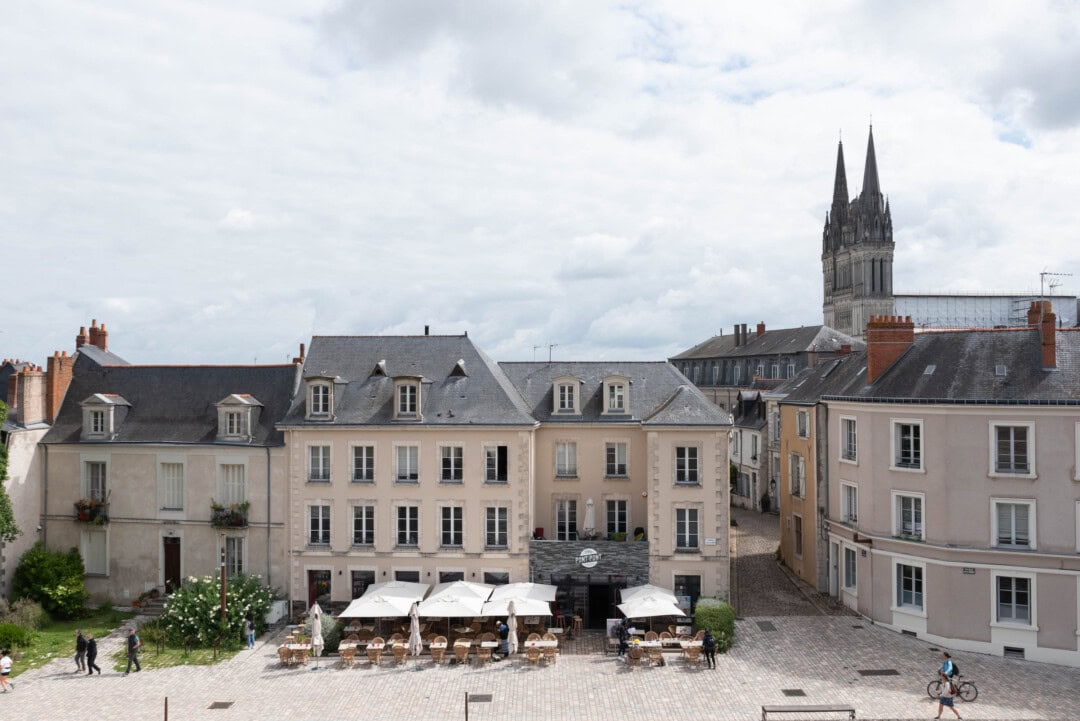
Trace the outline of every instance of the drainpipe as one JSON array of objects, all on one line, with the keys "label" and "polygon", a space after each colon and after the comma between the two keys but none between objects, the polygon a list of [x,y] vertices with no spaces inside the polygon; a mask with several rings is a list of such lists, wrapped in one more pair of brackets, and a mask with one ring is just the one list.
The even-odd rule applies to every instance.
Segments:
[{"label": "drainpipe", "polygon": [[48,481],[49,477],[48,470],[48,460],[47,445],[41,444],[43,455],[43,493],[44,493],[41,517],[41,541],[43,546],[47,546],[47,525]]},{"label": "drainpipe", "polygon": [[271,492],[271,473],[270,466],[271,462],[270,447],[266,445],[266,481],[267,501],[266,499],[267,521],[266,556],[266,585],[271,588]]}]

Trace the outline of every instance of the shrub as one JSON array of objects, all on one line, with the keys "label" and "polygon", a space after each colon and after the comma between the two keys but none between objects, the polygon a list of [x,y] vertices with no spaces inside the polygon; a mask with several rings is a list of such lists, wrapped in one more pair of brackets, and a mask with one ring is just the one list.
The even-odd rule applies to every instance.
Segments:
[{"label": "shrub", "polygon": [[0,623],[12,624],[29,629],[40,629],[49,618],[40,604],[30,599],[22,598],[9,605],[5,600],[0,606]]},{"label": "shrub", "polygon": [[159,654],[164,651],[167,638],[167,634],[165,626],[162,619],[158,618],[143,624],[139,629],[138,634],[144,646],[153,646]]},{"label": "shrub", "polygon": [[39,602],[46,612],[55,617],[65,619],[76,618],[82,614],[88,597],[85,588],[83,563],[79,552],[73,548],[66,552],[49,551],[39,542],[23,554],[13,578],[12,596],[18,598],[24,597]]},{"label": "shrub", "polygon": [[169,640],[188,649],[199,647],[238,647],[242,640],[245,613],[252,613],[258,632],[265,629],[265,618],[272,601],[272,593],[257,576],[238,575],[228,580],[226,588],[226,618],[222,621],[220,599],[220,579],[212,576],[190,577],[172,595],[166,604],[161,623]]},{"label": "shrub", "polygon": [[29,629],[9,623],[0,624],[0,648],[12,648],[16,646],[24,647],[29,646],[32,641],[33,634]]},{"label": "shrub", "polygon": [[710,598],[700,598],[697,603],[694,618],[696,628],[710,630],[715,638],[717,645],[717,650],[722,653],[727,651],[733,643],[735,631],[735,613],[732,607],[726,602]]},{"label": "shrub", "polygon": [[[337,651],[343,635],[344,625],[325,612],[321,616],[321,626],[324,643],[324,654],[328,654]],[[310,616],[305,620],[304,627],[304,632],[305,636],[309,637],[313,636],[313,624]]]}]

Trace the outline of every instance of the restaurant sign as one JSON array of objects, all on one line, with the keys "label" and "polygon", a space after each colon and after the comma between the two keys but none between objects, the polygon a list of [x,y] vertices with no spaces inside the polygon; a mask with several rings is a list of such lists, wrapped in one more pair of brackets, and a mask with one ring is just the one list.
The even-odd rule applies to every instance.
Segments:
[{"label": "restaurant sign", "polygon": [[601,559],[601,553],[591,548],[584,548],[579,554],[576,559],[576,564],[584,568],[590,569],[596,566]]}]

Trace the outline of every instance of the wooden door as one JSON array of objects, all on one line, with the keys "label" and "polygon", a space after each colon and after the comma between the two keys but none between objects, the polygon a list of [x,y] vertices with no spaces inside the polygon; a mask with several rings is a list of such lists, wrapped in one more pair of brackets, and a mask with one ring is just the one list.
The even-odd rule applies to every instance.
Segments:
[{"label": "wooden door", "polygon": [[181,539],[176,537],[163,537],[164,578],[166,593],[170,593],[177,589],[181,584]]}]

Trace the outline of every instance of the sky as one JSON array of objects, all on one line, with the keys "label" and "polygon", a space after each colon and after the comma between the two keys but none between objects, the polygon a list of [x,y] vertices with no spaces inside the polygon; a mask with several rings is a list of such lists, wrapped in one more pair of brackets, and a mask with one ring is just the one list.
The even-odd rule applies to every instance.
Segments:
[{"label": "sky", "polygon": [[871,118],[882,189],[892,203],[896,291],[1027,291],[1038,289],[1041,270],[1064,273],[1058,293],[1080,293],[1080,245],[1074,236],[1080,185],[1080,4],[1058,2],[619,2],[471,0],[261,0],[226,2],[14,0],[0,4],[0,270],[6,290],[0,331],[0,355],[43,363],[54,350],[72,350],[77,329],[95,319],[108,326],[110,350],[135,363],[286,363],[312,335],[463,333],[496,360],[663,360],[739,323],[787,327],[822,323],[821,237],[831,194],[838,138],[843,138],[850,192],[859,193]]}]

